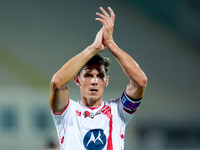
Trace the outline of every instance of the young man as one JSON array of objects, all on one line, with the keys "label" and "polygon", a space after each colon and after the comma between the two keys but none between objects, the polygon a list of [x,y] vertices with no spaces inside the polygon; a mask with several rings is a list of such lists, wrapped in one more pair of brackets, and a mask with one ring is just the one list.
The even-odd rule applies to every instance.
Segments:
[{"label": "young man", "polygon": [[[133,58],[117,46],[113,39],[113,32],[115,15],[112,9],[108,7],[110,14],[105,11],[102,7],[100,7],[101,13],[95,13],[99,17],[95,19],[101,22],[103,26],[97,34],[93,43],[84,50],[64,64],[52,78],[50,88],[51,89],[49,101],[58,135],[60,144],[60,150],[122,150],[124,147],[124,141],[125,127],[128,121],[134,113],[137,110],[143,96],[147,82],[147,78],[139,66]],[[111,52],[122,68],[124,72],[130,80],[130,82],[125,89],[120,98],[108,101],[103,101],[102,96],[105,88],[108,84],[109,78],[107,74],[109,63],[106,58],[102,58],[98,53],[105,50],[106,46],[110,52]],[[76,102],[70,99],[69,96],[68,87],[65,85],[70,82],[74,78],[75,82],[80,88],[81,96],[81,100]]]}]

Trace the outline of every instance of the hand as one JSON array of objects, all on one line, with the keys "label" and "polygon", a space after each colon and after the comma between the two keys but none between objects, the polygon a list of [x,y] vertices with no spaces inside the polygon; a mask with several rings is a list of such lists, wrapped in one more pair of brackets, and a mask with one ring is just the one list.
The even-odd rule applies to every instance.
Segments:
[{"label": "hand", "polygon": [[100,17],[101,18],[97,18],[94,20],[100,21],[103,25],[102,29],[103,35],[103,42],[107,47],[109,43],[113,43],[114,42],[113,39],[113,31],[114,27],[115,15],[113,11],[109,6],[108,9],[110,13],[110,16],[101,6],[100,9],[101,10],[103,14],[97,12],[96,15]]},{"label": "hand", "polygon": [[102,27],[99,32],[98,32],[94,41],[92,45],[91,46],[96,50],[99,52],[102,51],[104,51],[106,47],[105,46],[103,43],[102,38]]}]

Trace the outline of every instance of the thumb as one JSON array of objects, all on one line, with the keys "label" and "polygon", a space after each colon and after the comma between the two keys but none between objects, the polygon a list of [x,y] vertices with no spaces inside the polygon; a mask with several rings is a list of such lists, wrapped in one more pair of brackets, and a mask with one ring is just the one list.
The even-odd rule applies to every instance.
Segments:
[{"label": "thumb", "polygon": [[94,42],[94,45],[98,46],[97,47],[101,45],[102,43],[102,29],[100,30],[99,31],[96,35]]}]

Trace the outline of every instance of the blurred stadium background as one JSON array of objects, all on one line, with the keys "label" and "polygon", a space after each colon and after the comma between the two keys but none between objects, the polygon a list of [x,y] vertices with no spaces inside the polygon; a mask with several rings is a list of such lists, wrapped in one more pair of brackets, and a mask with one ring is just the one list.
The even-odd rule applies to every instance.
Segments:
[{"label": "blurred stadium background", "polygon": [[[125,150],[196,150],[200,149],[200,100],[199,95],[200,89],[199,85],[200,69],[200,0],[100,0],[21,0],[1,0],[0,3],[0,150],[41,150],[50,148],[58,145],[56,132],[50,112],[48,103],[49,89],[49,85],[51,77],[66,61],[81,51],[86,47],[92,43],[97,32],[101,28],[101,24],[95,21],[95,12],[99,11],[100,6],[106,7],[111,6],[115,12],[116,18],[114,33],[114,38],[117,44],[128,53],[137,61],[148,77],[148,86],[140,108],[137,113],[128,124],[125,139]],[[110,82],[104,95],[104,100],[119,97],[127,84],[128,80],[117,63],[109,52],[110,51],[106,51],[102,54],[111,58],[112,62],[110,73]],[[79,90],[72,81],[69,86],[71,99],[80,99]]]}]

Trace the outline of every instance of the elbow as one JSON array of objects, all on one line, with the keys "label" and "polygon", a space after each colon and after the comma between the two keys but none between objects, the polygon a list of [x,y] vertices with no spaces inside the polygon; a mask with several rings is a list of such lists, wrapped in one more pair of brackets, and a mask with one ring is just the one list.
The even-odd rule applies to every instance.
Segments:
[{"label": "elbow", "polygon": [[147,84],[147,80],[148,80],[146,76],[146,74],[143,79],[143,84],[142,84],[145,88]]},{"label": "elbow", "polygon": [[52,77],[50,85],[51,89],[56,90],[56,89],[60,89],[63,85],[62,86],[62,81],[58,75],[56,74]]},{"label": "elbow", "polygon": [[146,88],[147,82],[147,78],[145,74],[143,77],[142,76],[139,82],[137,82],[137,85],[141,88]]}]

